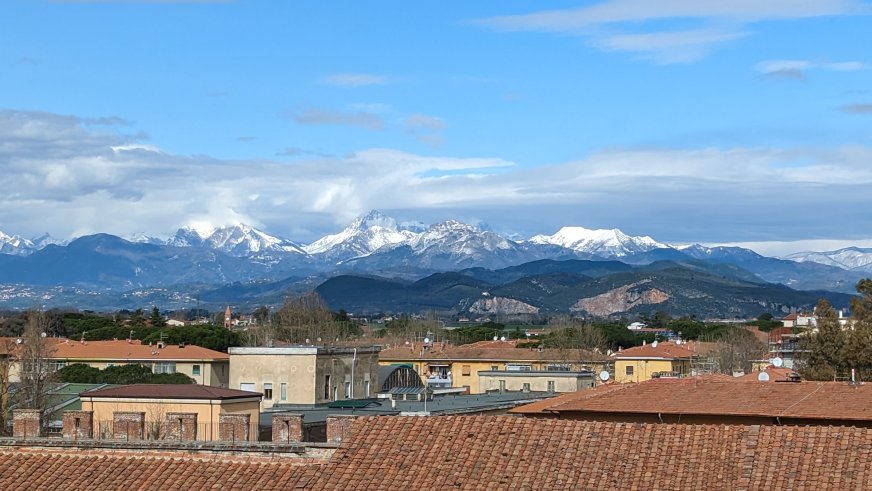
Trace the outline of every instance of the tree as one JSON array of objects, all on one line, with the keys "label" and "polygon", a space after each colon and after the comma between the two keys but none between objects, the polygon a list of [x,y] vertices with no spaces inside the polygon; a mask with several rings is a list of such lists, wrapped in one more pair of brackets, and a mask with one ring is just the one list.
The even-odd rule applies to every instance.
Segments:
[{"label": "tree", "polygon": [[142,309],[136,309],[131,316],[129,325],[134,328],[145,327],[145,323],[144,314]]},{"label": "tree", "polygon": [[750,373],[753,368],[753,361],[765,357],[767,350],[767,346],[749,331],[739,327],[732,327],[708,339],[716,343],[716,347],[709,353],[709,357],[717,363],[717,370],[721,373],[731,375],[735,372]]},{"label": "tree", "polygon": [[152,310],[149,320],[149,324],[153,327],[162,327],[166,326],[166,322],[164,318],[161,314],[159,309],[155,306]]},{"label": "tree", "polygon": [[849,371],[848,338],[838,321],[837,315],[827,300],[821,299],[817,305],[815,311],[817,319],[817,332],[808,332],[801,342],[802,354],[800,362],[800,373],[804,378],[812,380],[833,380],[840,376],[844,376]]},{"label": "tree", "polygon": [[11,338],[0,338],[0,436],[6,431],[7,414],[9,409],[10,383],[10,378],[15,348],[15,344]]},{"label": "tree", "polygon": [[43,312],[32,310],[27,312],[27,319],[20,343],[15,350],[16,356],[20,369],[20,388],[15,395],[16,402],[20,407],[45,410],[47,403],[46,392],[55,374],[49,358],[54,348],[49,344],[44,330],[51,321]]}]

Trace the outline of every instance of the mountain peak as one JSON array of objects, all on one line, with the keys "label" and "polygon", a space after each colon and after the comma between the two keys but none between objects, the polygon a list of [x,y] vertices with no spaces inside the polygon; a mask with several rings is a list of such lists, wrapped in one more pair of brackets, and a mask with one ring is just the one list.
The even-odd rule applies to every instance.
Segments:
[{"label": "mountain peak", "polygon": [[619,257],[641,252],[646,252],[653,249],[668,247],[647,236],[630,236],[618,229],[589,229],[578,226],[565,226],[552,235],[537,235],[529,239],[530,244],[549,244],[556,245],[577,251],[603,256],[614,257]]}]

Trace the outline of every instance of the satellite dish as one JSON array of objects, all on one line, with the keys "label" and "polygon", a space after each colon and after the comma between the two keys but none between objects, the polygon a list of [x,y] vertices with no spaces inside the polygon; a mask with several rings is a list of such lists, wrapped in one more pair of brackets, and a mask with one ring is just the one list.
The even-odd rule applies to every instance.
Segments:
[{"label": "satellite dish", "polygon": [[424,343],[430,343],[430,338],[426,337],[424,339]]},{"label": "satellite dish", "polygon": [[771,364],[775,366],[776,367],[782,367],[783,365],[783,359],[779,357],[776,357],[770,360]]},{"label": "satellite dish", "polygon": [[500,339],[500,341],[506,342],[504,341],[506,341],[506,337],[504,336],[503,335]]},{"label": "satellite dish", "polygon": [[758,381],[762,382],[766,382],[770,380],[770,379],[769,375],[765,372],[761,372],[757,377]]},{"label": "satellite dish", "polygon": [[654,348],[656,348],[658,345],[658,340],[657,342],[656,340],[652,342],[651,346]]},{"label": "satellite dish", "polygon": [[610,376],[610,375],[608,371],[601,371],[599,374],[599,376],[600,380],[604,382],[609,380]]},{"label": "satellite dish", "polygon": [[41,335],[42,338],[46,338],[47,337],[47,333],[46,332],[42,332]]},{"label": "satellite dish", "polygon": [[497,341],[498,339],[497,335],[496,337],[495,335],[493,338],[493,341]]}]

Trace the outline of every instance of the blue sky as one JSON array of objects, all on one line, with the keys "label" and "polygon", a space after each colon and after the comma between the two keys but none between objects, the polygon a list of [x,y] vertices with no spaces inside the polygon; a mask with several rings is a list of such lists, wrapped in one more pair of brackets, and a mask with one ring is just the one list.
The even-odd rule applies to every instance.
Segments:
[{"label": "blue sky", "polygon": [[621,229],[668,242],[778,243],[773,252],[803,247],[780,243],[816,239],[865,245],[872,236],[869,189],[872,178],[872,4],[859,0],[791,0],[751,1],[631,0],[459,3],[430,2],[118,1],[5,1],[0,4],[0,168],[12,192],[0,198],[0,231],[28,236],[47,231],[61,237],[97,232],[162,234],[192,222],[219,225],[242,221],[305,243],[338,228],[374,207],[404,220],[434,221],[451,218],[486,223],[496,231],[524,235],[551,233],[563,225]]}]

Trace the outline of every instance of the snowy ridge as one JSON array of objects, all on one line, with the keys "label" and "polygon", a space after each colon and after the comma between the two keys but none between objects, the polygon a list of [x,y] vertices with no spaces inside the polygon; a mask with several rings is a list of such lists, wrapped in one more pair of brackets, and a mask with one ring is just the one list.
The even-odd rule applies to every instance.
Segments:
[{"label": "snowy ridge", "polygon": [[849,247],[833,251],[817,252],[812,251],[796,253],[783,257],[785,259],[800,262],[811,262],[838,267],[842,269],[868,272],[872,272],[872,248]]},{"label": "snowy ridge", "polygon": [[394,219],[386,216],[377,211],[371,211],[370,213],[355,220],[347,228],[336,234],[328,235],[308,245],[301,247],[305,252],[311,254],[324,254],[337,257],[342,259],[370,254],[384,247],[389,247],[407,243],[418,235],[410,230],[400,229]]},{"label": "snowy ridge", "polygon": [[575,251],[610,257],[620,257],[636,253],[645,252],[655,249],[669,247],[647,236],[632,237],[617,229],[597,229],[593,230],[580,227],[564,227],[552,235],[537,235],[529,239],[530,243],[543,245],[548,244],[564,247]]}]

